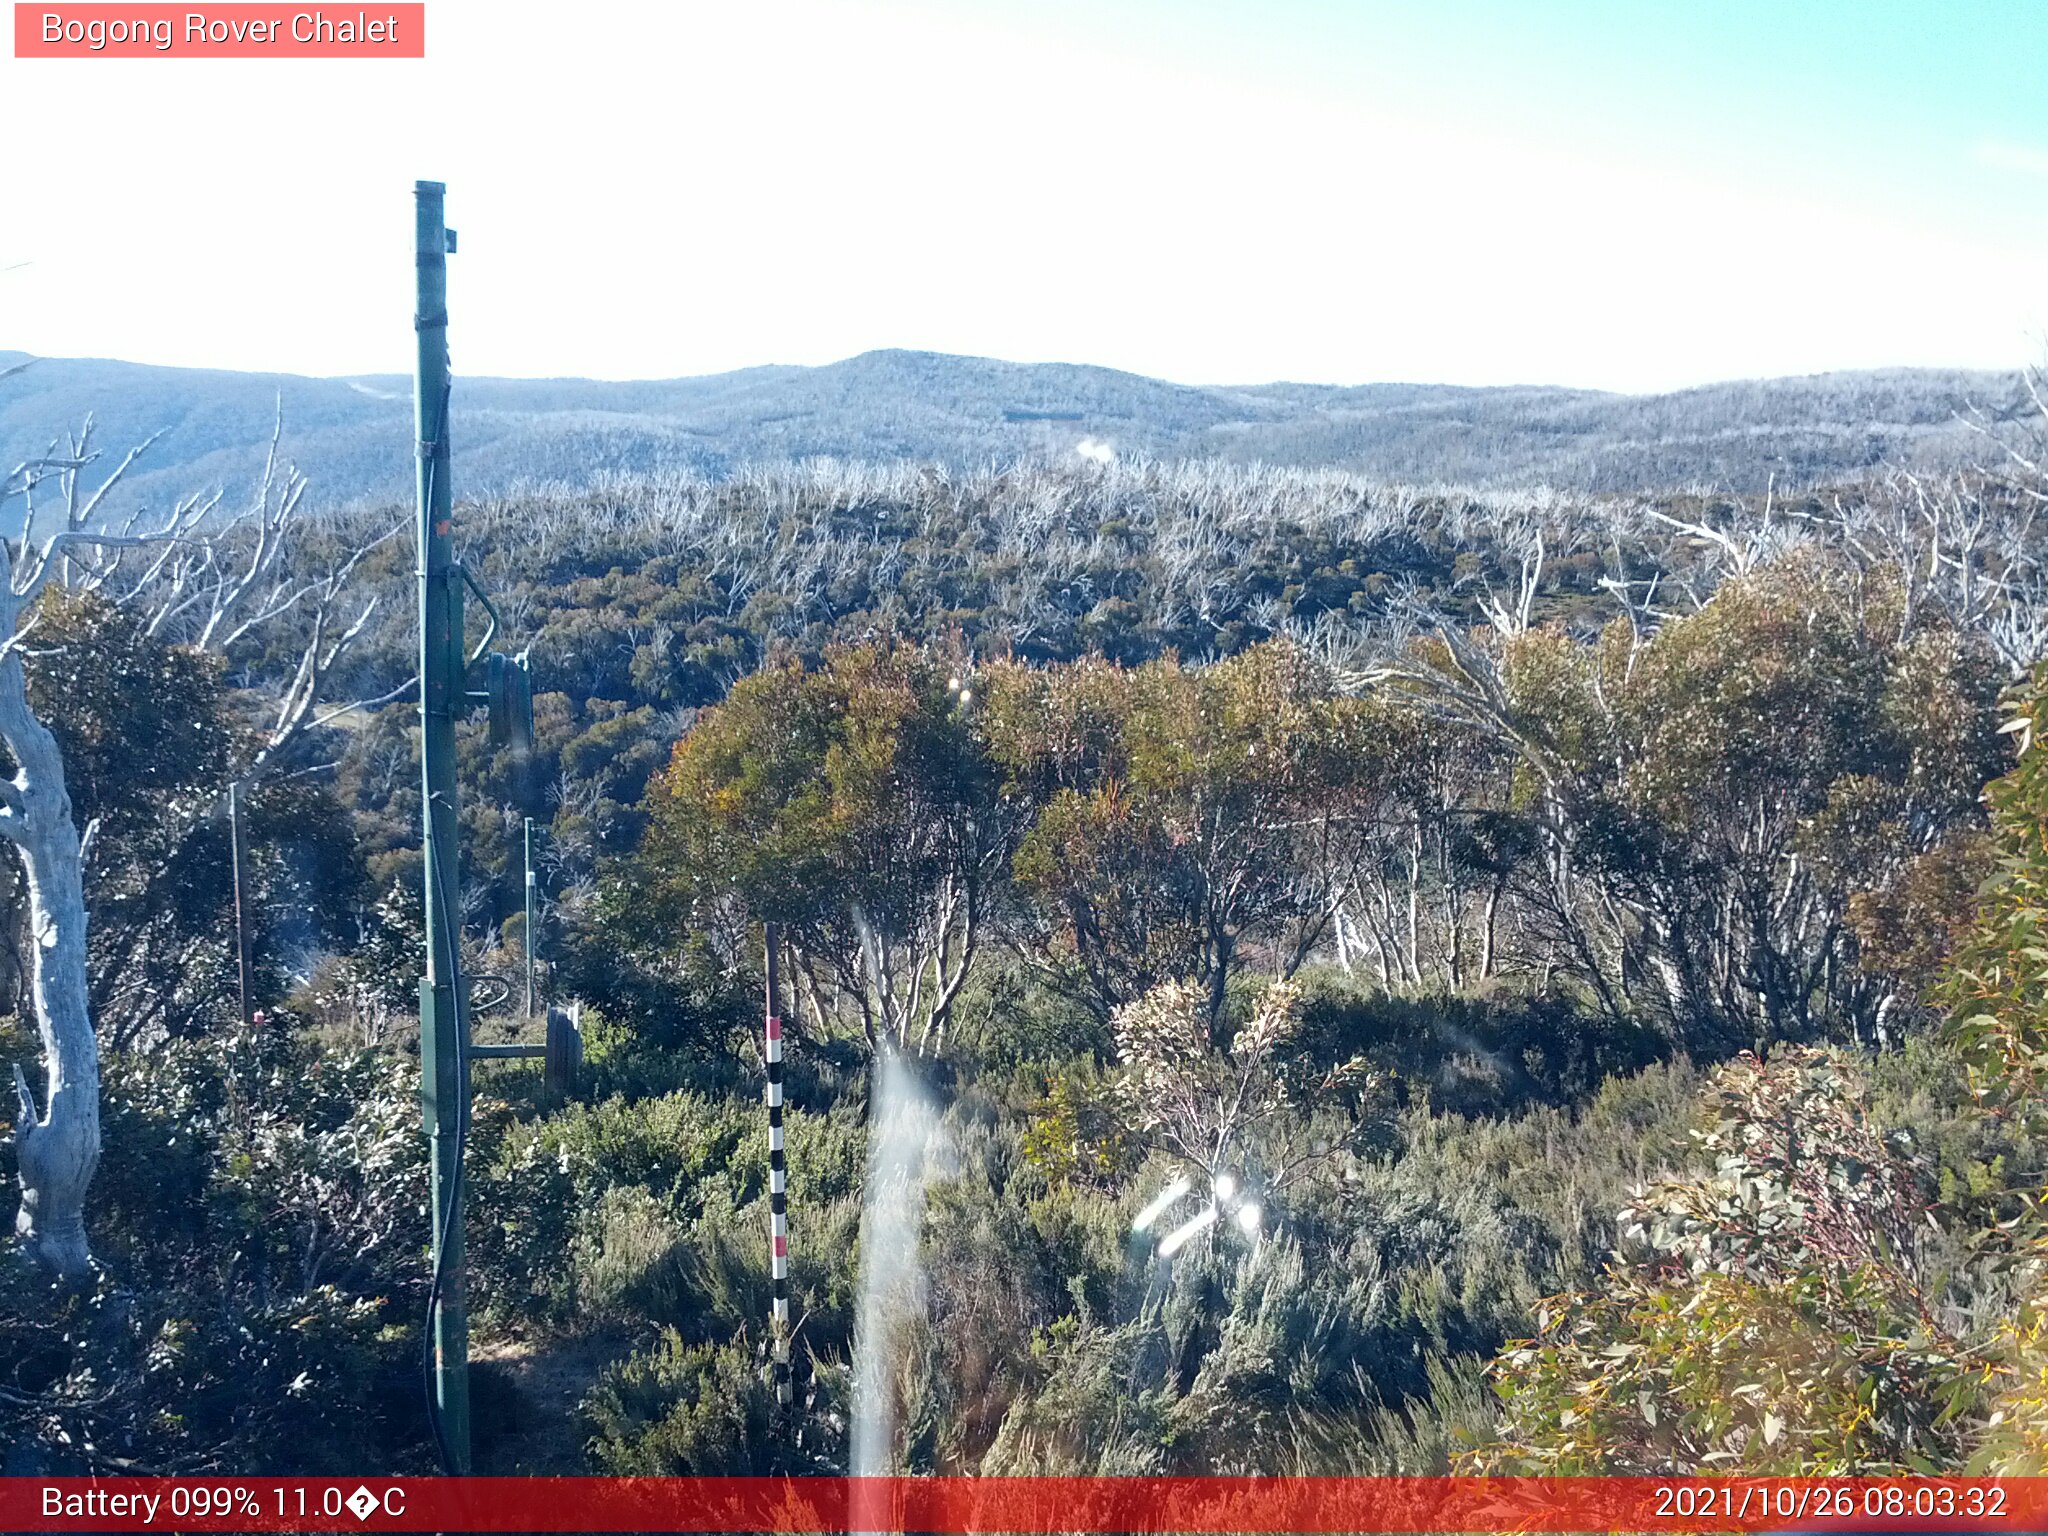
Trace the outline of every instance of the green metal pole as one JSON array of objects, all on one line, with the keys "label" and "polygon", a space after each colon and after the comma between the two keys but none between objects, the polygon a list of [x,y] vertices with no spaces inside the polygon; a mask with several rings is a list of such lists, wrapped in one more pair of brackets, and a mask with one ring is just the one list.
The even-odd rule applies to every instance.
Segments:
[{"label": "green metal pole", "polygon": [[536,1009],[535,976],[537,901],[537,880],[533,857],[533,818],[527,816],[524,820],[524,890],[525,912],[524,937],[525,959],[525,1015],[531,1019]]},{"label": "green metal pole", "polygon": [[466,704],[461,585],[453,555],[449,442],[446,417],[449,394],[445,259],[454,242],[444,223],[444,185],[423,181],[416,184],[416,411],[425,890],[426,970],[421,989],[421,1050],[424,1115],[431,1146],[436,1292],[431,1318],[437,1438],[449,1470],[462,1475],[471,1469],[461,1157],[469,1101],[466,1002],[459,980],[459,871],[455,727]]}]

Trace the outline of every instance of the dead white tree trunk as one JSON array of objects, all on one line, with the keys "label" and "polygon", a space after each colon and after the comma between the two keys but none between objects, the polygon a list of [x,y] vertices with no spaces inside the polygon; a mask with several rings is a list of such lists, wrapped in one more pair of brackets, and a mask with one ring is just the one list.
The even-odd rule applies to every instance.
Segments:
[{"label": "dead white tree trunk", "polygon": [[21,1197],[14,1230],[35,1260],[68,1280],[82,1279],[90,1270],[83,1204],[100,1155],[98,1048],[87,1005],[84,901],[80,836],[74,821],[57,740],[30,707],[15,625],[21,602],[10,581],[0,604],[0,627],[8,638],[0,658],[0,738],[18,766],[12,779],[0,785],[0,831],[21,851],[29,903],[33,990],[46,1079],[40,1111],[21,1065],[13,1066],[19,1109],[15,1135]]},{"label": "dead white tree trunk", "polygon": [[21,854],[29,903],[32,989],[43,1056],[44,1090],[40,1107],[20,1063],[12,1068],[19,1111],[14,1130],[21,1198],[15,1222],[16,1236],[34,1259],[70,1282],[84,1279],[92,1268],[84,1224],[85,1197],[100,1155],[99,1054],[88,1005],[81,835],[73,816],[59,743],[29,703],[22,651],[28,633],[20,620],[54,570],[78,545],[132,545],[131,536],[93,536],[76,517],[38,548],[32,545],[34,486],[47,475],[75,475],[86,461],[80,441],[77,458],[40,460],[18,467],[0,486],[0,505],[20,493],[28,503],[19,559],[0,541],[0,741],[16,767],[11,779],[0,780],[0,832]]}]

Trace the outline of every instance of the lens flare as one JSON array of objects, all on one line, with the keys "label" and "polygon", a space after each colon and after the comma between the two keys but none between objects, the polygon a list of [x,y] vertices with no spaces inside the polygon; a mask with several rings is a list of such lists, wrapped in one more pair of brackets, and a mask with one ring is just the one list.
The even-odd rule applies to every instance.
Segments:
[{"label": "lens flare", "polygon": [[1210,1205],[1166,1237],[1159,1246],[1158,1253],[1163,1257],[1171,1257],[1202,1231],[1217,1221],[1219,1213],[1216,1206]]},{"label": "lens flare", "polygon": [[1134,1232],[1145,1232],[1174,1204],[1184,1197],[1191,1190],[1191,1182],[1185,1177],[1177,1177],[1138,1213],[1131,1226]]}]

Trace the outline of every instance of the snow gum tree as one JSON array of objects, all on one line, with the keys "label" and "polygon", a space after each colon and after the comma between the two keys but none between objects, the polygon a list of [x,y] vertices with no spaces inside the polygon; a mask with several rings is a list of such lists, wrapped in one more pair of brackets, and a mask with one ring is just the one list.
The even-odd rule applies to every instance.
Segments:
[{"label": "snow gum tree", "polygon": [[830,648],[815,669],[793,663],[768,668],[738,683],[724,702],[704,713],[677,745],[668,771],[650,787],[650,823],[633,891],[612,893],[671,931],[693,922],[717,934],[730,957],[751,950],[750,923],[779,922],[792,951],[791,980],[798,1005],[823,1033],[831,1022],[856,1026],[866,1043],[937,1055],[971,963],[985,941],[1021,818],[1019,805],[1003,798],[956,663],[918,646],[879,643]]}]

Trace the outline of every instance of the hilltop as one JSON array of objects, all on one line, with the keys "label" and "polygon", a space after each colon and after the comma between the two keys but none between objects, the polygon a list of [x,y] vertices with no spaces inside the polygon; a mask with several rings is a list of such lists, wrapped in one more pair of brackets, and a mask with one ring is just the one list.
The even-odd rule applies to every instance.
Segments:
[{"label": "hilltop", "polygon": [[[1059,461],[1083,453],[1349,469],[1385,480],[1501,487],[1546,484],[1579,491],[1654,491],[1696,486],[1735,491],[1825,483],[1885,459],[1934,466],[1964,461],[1977,445],[1958,413],[2003,405],[2017,394],[2014,376],[1980,372],[1899,369],[1717,384],[1668,394],[1628,395],[1542,386],[1474,388],[1427,384],[1186,386],[1096,366],[1033,364],[907,351],[875,351],[822,367],[766,366],[701,377],[650,381],[458,378],[454,409],[463,495],[681,468],[719,477],[745,465],[821,456],[872,461],[912,459],[963,467],[1010,460]],[[93,412],[109,451],[163,431],[132,487],[168,495],[253,475],[281,400],[288,452],[326,502],[403,497],[410,487],[410,380],[401,374],[329,378],[158,367],[117,361],[47,358],[0,384],[0,454],[17,463]],[[0,368],[25,360],[26,354],[0,352]]]}]

